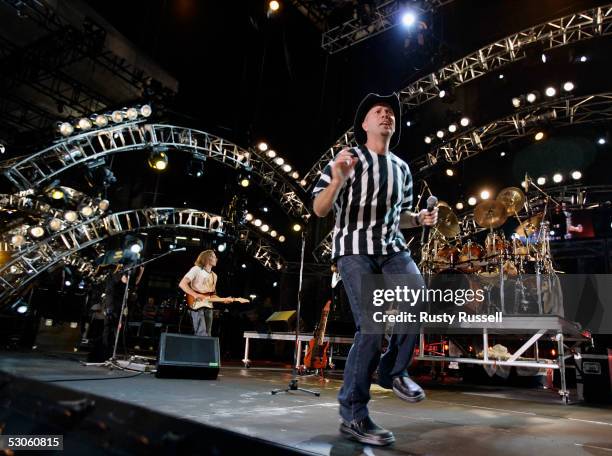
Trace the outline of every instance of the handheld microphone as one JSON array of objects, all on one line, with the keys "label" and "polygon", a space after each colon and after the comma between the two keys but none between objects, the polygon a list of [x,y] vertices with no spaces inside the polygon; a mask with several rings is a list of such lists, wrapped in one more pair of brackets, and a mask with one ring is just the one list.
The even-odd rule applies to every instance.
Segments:
[{"label": "handheld microphone", "polygon": [[[434,209],[438,202],[438,198],[432,195],[427,199],[427,210],[430,214]],[[427,241],[429,237],[429,233],[431,228],[430,226],[423,226],[421,240],[421,244],[424,245]]]}]

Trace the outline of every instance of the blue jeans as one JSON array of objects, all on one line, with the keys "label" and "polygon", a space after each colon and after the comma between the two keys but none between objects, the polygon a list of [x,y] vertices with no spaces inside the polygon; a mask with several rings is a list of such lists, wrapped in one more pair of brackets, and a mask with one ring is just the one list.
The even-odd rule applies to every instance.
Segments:
[{"label": "blue jeans", "polygon": [[196,311],[190,311],[192,318],[193,327],[194,331],[194,335],[201,336],[212,336],[211,332],[212,328],[213,316],[213,308],[202,308]]},{"label": "blue jeans", "polygon": [[348,355],[344,371],[344,382],[338,396],[341,417],[346,421],[360,420],[369,415],[367,404],[370,399],[371,377],[378,366],[380,385],[391,388],[393,376],[408,376],[407,369],[411,359],[418,334],[393,334],[390,338],[387,350],[381,358],[382,334],[365,334],[360,332],[361,308],[362,276],[368,274],[410,274],[414,281],[409,286],[419,288],[425,284],[417,266],[407,251],[386,255],[349,255],[338,258],[337,265],[351,306],[356,328],[353,344]]}]

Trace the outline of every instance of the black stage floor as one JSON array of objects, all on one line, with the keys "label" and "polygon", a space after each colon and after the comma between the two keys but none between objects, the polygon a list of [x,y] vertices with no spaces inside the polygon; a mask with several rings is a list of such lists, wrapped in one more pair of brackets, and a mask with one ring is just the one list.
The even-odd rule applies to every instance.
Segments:
[{"label": "black stage floor", "polygon": [[371,414],[375,420],[395,433],[397,443],[387,448],[366,447],[339,436],[336,395],[341,384],[340,380],[319,381],[317,377],[300,379],[300,386],[321,390],[321,397],[316,397],[299,392],[271,395],[271,389],[287,386],[291,376],[286,369],[223,367],[217,380],[158,379],[149,374],[126,377],[134,374],[92,366],[84,366],[67,357],[28,353],[5,352],[0,354],[0,370],[16,375],[54,383],[65,387],[140,406],[170,415],[295,447],[314,454],[337,455],[380,454],[458,455],[612,455],[612,407],[596,407],[577,404],[564,406],[553,391],[494,387],[426,386],[427,399],[419,404],[407,404],[394,397],[394,393],[372,386]]}]

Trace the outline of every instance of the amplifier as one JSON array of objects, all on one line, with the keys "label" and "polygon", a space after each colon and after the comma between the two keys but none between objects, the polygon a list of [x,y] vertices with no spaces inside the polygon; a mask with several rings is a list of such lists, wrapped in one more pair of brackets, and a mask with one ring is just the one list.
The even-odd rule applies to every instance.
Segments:
[{"label": "amplifier", "polygon": [[156,376],[168,378],[191,378],[216,379],[220,368],[220,360],[219,339],[215,337],[208,337],[167,333],[161,333],[158,362]]}]

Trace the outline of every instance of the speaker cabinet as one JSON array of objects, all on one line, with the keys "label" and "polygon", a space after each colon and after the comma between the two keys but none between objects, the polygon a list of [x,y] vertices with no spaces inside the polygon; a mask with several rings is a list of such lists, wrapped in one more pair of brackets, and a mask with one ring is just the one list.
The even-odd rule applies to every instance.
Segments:
[{"label": "speaker cabinet", "polygon": [[156,376],[166,378],[185,378],[216,379],[220,368],[220,360],[219,339],[215,337],[207,337],[168,333],[162,333],[160,341],[159,357]]}]

